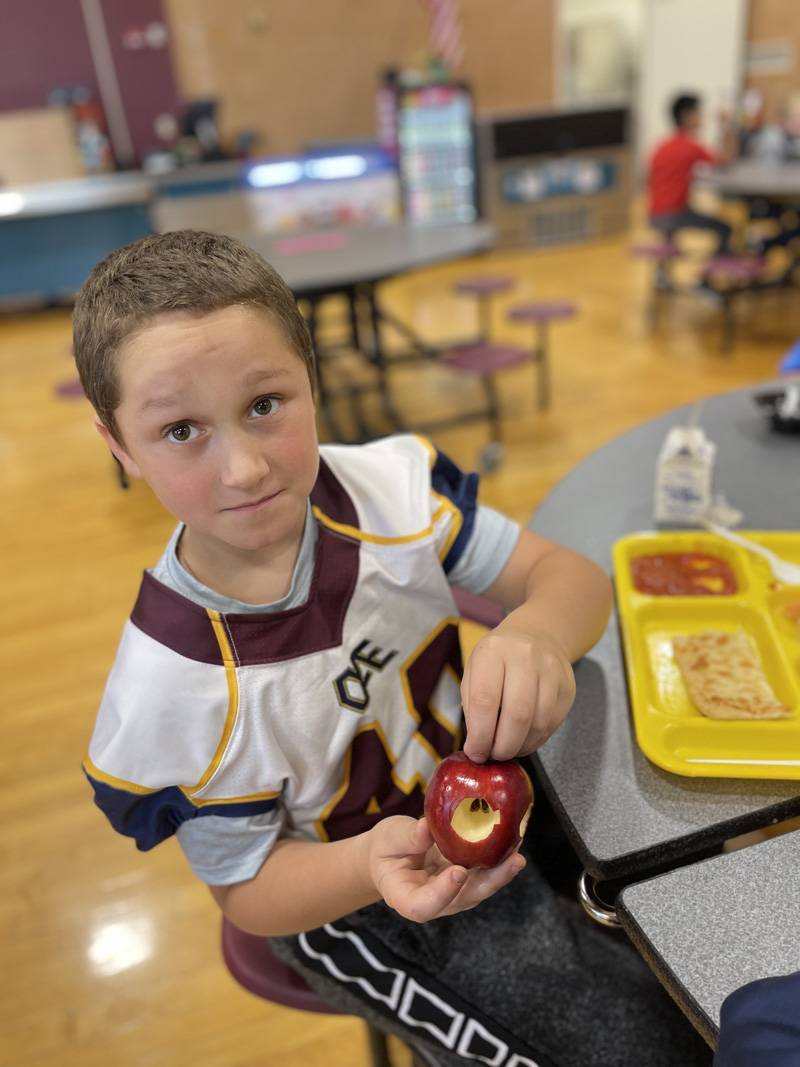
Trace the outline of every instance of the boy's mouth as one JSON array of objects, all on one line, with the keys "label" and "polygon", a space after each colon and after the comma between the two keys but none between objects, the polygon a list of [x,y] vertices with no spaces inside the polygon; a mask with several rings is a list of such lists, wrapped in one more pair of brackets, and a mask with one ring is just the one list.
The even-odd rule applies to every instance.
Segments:
[{"label": "boy's mouth", "polygon": [[231,507],[222,509],[228,512],[243,512],[256,510],[268,504],[280,494],[282,490],[276,492],[250,502]]}]

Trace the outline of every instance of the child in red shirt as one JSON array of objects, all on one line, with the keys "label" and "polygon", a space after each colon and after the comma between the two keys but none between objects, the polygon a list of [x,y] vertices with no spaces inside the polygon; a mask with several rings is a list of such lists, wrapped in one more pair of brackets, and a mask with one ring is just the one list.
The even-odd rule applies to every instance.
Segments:
[{"label": "child in red shirt", "polygon": [[702,124],[700,98],[692,95],[681,95],[672,102],[671,111],[676,129],[673,135],[658,145],[651,157],[648,175],[649,207],[650,223],[670,238],[680,229],[702,229],[715,233],[718,241],[714,254],[726,253],[729,249],[731,227],[717,217],[694,211],[688,203],[694,168],[698,163],[717,164],[729,161],[733,153],[729,150],[722,156],[715,156],[695,138]]}]

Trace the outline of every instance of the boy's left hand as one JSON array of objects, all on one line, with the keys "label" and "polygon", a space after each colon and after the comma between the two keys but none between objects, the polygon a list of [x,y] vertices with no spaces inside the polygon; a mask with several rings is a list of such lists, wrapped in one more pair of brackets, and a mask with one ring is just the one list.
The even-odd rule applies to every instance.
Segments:
[{"label": "boy's left hand", "polygon": [[483,637],[476,645],[467,663],[462,681],[461,692],[467,727],[464,751],[472,759],[479,763],[487,759],[506,760],[532,752],[542,745],[562,722],[575,698],[575,679],[569,659],[555,639],[544,631],[530,631],[506,622]]}]

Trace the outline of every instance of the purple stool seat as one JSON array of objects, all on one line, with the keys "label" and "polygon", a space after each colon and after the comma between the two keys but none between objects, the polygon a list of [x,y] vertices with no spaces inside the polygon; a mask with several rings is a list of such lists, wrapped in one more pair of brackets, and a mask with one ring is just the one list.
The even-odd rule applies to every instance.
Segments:
[{"label": "purple stool seat", "polygon": [[480,624],[489,628],[493,628],[499,624],[504,617],[504,612],[499,606],[479,595],[459,587],[453,586],[451,590],[458,608],[460,617]]},{"label": "purple stool seat", "polygon": [[77,397],[86,397],[80,381],[77,377],[57,383],[55,387],[55,392],[57,396],[68,398]]},{"label": "purple stool seat", "polygon": [[577,311],[577,307],[573,302],[566,300],[552,300],[550,301],[535,301],[523,303],[513,306],[508,313],[508,318],[513,321],[538,323],[573,317]]},{"label": "purple stool seat", "polygon": [[322,1001],[296,972],[275,955],[267,938],[258,937],[244,932],[223,918],[222,929],[222,952],[227,968],[235,979],[248,991],[268,1001],[299,1010],[328,1014],[341,1014],[337,1009]]},{"label": "purple stool seat", "polygon": [[706,275],[721,277],[731,281],[751,281],[759,277],[765,267],[765,262],[763,258],[748,256],[721,255],[711,258],[706,267]]},{"label": "purple stool seat", "polygon": [[637,243],[631,247],[631,251],[634,256],[640,258],[647,258],[661,261],[680,257],[682,253],[679,247],[673,242],[666,240],[655,240],[645,243]]},{"label": "purple stool seat", "polygon": [[488,275],[477,275],[465,278],[455,283],[454,290],[459,293],[478,296],[484,296],[507,291],[514,287],[516,281],[512,276]]},{"label": "purple stool seat", "polygon": [[442,353],[441,358],[442,362],[461,371],[474,374],[485,375],[530,361],[531,351],[506,345],[480,343],[452,348]]}]

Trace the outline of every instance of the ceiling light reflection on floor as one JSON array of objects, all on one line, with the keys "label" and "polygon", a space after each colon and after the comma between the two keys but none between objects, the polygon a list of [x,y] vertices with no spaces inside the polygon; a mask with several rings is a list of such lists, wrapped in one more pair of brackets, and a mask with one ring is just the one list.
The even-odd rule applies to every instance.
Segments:
[{"label": "ceiling light reflection on floor", "polygon": [[137,918],[105,923],[97,927],[93,932],[87,955],[94,971],[101,976],[111,976],[137,965],[152,956],[154,947],[153,928],[150,918],[142,916]]}]

